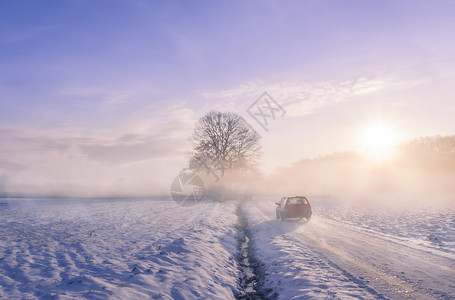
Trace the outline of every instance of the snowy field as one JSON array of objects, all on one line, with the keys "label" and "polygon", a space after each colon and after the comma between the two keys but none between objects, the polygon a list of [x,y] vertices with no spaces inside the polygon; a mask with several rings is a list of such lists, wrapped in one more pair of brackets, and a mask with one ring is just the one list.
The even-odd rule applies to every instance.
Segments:
[{"label": "snowy field", "polygon": [[[411,209],[400,209],[388,207],[365,207],[323,199],[311,199],[314,213],[311,222],[296,221],[280,222],[275,220],[275,199],[264,198],[243,203],[238,210],[238,203],[216,203],[204,201],[195,207],[181,207],[168,200],[127,199],[17,200],[0,200],[0,299],[236,299],[242,299],[242,265],[239,261],[241,244],[238,239],[246,234],[250,240],[247,260],[255,269],[258,290],[272,299],[455,299],[455,208],[416,207]],[[246,231],[239,221],[239,215],[246,224]]]},{"label": "snowy field", "polygon": [[67,299],[72,298],[109,299],[233,299],[237,288],[238,268],[233,256],[237,249],[235,204],[202,203],[193,207],[183,208],[170,201],[124,200],[13,200],[6,204],[4,200],[0,206],[0,299]]}]

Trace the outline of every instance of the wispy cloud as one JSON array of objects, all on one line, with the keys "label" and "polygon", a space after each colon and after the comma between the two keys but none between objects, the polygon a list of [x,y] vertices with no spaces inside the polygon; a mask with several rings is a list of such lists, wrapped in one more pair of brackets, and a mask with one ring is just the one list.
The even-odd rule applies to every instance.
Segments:
[{"label": "wispy cloud", "polygon": [[[64,195],[80,195],[82,190],[84,195],[104,195],[113,191],[130,194],[153,193],[161,193],[179,169],[185,167],[184,162],[185,158],[184,153],[187,149],[189,123],[182,121],[167,120],[160,122],[156,120],[145,122],[139,127],[133,126],[119,132],[117,136],[95,136],[69,135],[62,132],[12,129],[8,128],[0,128],[0,175],[9,177],[9,184],[2,187],[6,192],[17,193],[36,193],[48,195],[54,192]],[[123,178],[121,186],[118,183],[119,178]],[[177,116],[185,112],[180,111]]]},{"label": "wispy cloud", "polygon": [[51,32],[59,27],[61,25],[50,25],[46,26],[40,26],[19,31],[16,31],[12,33],[5,35],[3,39],[3,42],[10,43],[20,42],[26,40]]},{"label": "wispy cloud", "polygon": [[150,134],[137,134],[129,133],[114,139],[107,140],[93,139],[89,142],[78,145],[82,154],[86,155],[89,159],[102,163],[117,165],[121,165],[154,159],[157,159],[171,156],[181,154],[185,146],[181,138],[171,136],[175,128],[171,128],[173,124],[168,124],[171,125],[161,129],[158,133]]},{"label": "wispy cloud", "polygon": [[88,97],[102,95],[106,93],[107,92],[103,89],[98,87],[85,86],[81,87],[76,87],[73,86],[69,87],[65,87],[58,90],[56,92],[57,95],[66,96],[73,96]]},{"label": "wispy cloud", "polygon": [[60,97],[70,97],[92,99],[96,100],[100,104],[100,109],[104,111],[116,108],[121,105],[131,103],[134,99],[134,92],[124,90],[106,89],[98,87],[87,86],[77,87],[72,86],[60,89],[56,91],[56,95]]},{"label": "wispy cloud", "polygon": [[22,164],[14,162],[4,160],[0,160],[0,170],[9,171],[15,171],[22,170],[26,169],[26,166]]},{"label": "wispy cloud", "polygon": [[246,82],[228,89],[222,90],[207,90],[200,92],[204,97],[212,99],[224,99],[224,101],[232,101],[237,103],[241,101],[247,104],[253,101],[264,91],[268,91],[270,95],[284,107],[288,115],[295,116],[304,115],[312,113],[316,110],[337,102],[348,101],[351,97],[359,95],[365,95],[380,91],[393,85],[387,80],[383,79],[376,79],[358,78],[353,80],[334,82],[324,82],[300,83],[293,81],[285,81],[270,83],[260,79]]},{"label": "wispy cloud", "polygon": [[177,122],[168,122],[156,130],[147,132],[137,133],[138,132],[124,133],[114,138],[98,137],[67,136],[54,133],[23,131],[8,129],[0,129],[0,138],[3,142],[0,146],[0,157],[10,157],[10,160],[0,160],[0,168],[9,169],[19,169],[24,165],[14,162],[19,161],[33,162],[34,160],[54,154],[62,156],[75,156],[80,155],[94,161],[107,164],[120,165],[135,162],[172,156],[183,152],[187,138],[179,133],[179,131],[187,132],[186,127],[180,127],[189,125]]}]

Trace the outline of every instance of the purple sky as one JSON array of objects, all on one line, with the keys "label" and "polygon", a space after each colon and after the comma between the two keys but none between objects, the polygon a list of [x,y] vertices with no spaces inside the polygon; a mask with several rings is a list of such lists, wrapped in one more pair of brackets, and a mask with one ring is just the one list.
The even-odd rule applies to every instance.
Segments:
[{"label": "purple sky", "polygon": [[[377,120],[390,124],[404,140],[424,135],[455,134],[453,87],[455,80],[455,1],[190,1],[44,1],[0,1],[0,162],[1,190],[40,193],[81,192],[99,195],[121,193],[167,192],[171,181],[186,163],[184,153],[189,147],[188,138],[197,119],[211,109],[234,111],[244,116],[263,137],[264,152],[263,167],[266,172],[302,159],[337,151],[357,149],[358,135],[366,125]],[[265,90],[286,110],[286,116],[271,123],[266,133],[245,111]]]}]

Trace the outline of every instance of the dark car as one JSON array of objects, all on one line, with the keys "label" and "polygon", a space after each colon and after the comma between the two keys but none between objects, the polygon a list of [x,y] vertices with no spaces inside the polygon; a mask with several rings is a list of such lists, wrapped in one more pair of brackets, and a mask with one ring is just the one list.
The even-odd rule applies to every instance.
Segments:
[{"label": "dark car", "polygon": [[306,197],[302,196],[293,196],[291,197],[283,197],[277,205],[276,212],[276,216],[278,220],[295,219],[300,219],[305,218],[309,221],[312,215],[312,209],[310,204]]}]

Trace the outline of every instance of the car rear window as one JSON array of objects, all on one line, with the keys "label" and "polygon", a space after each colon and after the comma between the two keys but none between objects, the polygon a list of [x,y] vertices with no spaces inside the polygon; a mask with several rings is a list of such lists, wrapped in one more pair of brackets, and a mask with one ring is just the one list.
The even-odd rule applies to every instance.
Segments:
[{"label": "car rear window", "polygon": [[287,205],[304,204],[308,204],[308,202],[306,198],[302,197],[291,197],[293,198],[288,198]]}]

